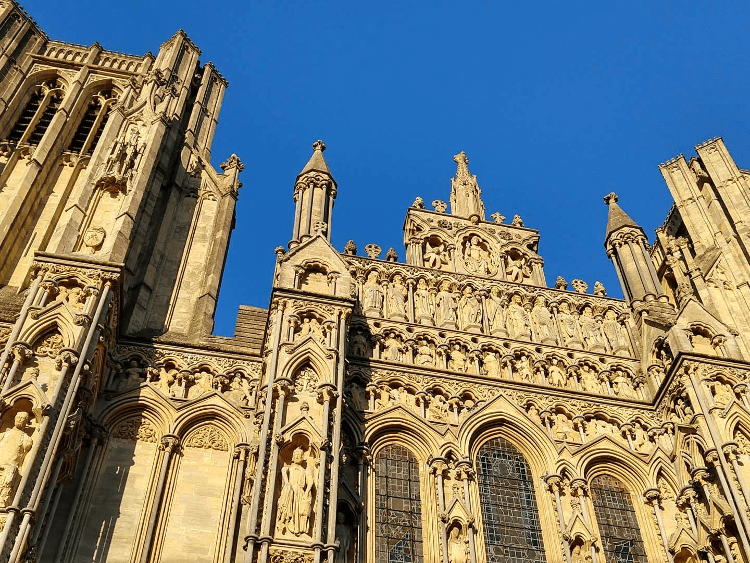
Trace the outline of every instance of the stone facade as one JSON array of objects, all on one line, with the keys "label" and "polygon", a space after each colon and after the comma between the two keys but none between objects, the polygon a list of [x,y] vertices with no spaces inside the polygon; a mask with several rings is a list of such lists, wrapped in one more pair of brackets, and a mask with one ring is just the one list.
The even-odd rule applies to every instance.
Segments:
[{"label": "stone facade", "polygon": [[625,300],[609,298],[602,284],[559,278],[547,287],[537,231],[495,212],[487,218],[478,182],[464,153],[456,154],[448,201],[415,199],[404,222],[405,260],[370,243],[362,257],[351,240],[340,253],[329,241],[337,188],[320,140],[293,185],[292,241],[278,249],[269,310],[241,306],[233,339],[211,335],[216,300],[232,226],[242,164],[235,154],[214,170],[209,152],[226,82],[181,30],[160,47],[157,55],[134,56],[51,41],[14,1],[0,1],[0,562],[484,563],[750,562],[750,250],[750,173],[737,167],[720,138],[699,145],[690,161],[681,155],[659,167],[676,202],[652,243],[609,193],[605,246],[622,284]]}]

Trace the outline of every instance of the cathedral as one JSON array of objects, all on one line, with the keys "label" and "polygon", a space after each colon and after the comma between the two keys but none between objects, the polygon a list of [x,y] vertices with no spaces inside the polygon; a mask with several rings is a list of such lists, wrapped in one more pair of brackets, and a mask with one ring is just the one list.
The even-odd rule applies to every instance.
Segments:
[{"label": "cathedral", "polygon": [[674,203],[652,242],[611,193],[603,197],[608,215],[603,243],[621,284],[624,300],[610,297],[601,283],[545,279],[537,229],[486,210],[466,153],[454,155],[456,174],[428,206],[419,196],[406,211],[403,254],[372,244],[335,249],[329,240],[338,188],[318,140],[290,187],[288,246],[278,246],[268,309],[240,306],[233,338],[212,335],[213,321],[244,165],[233,153],[215,169],[210,150],[227,81],[182,30],[152,53],[136,56],[51,40],[15,0],[0,2],[0,563],[750,563],[750,227],[750,172],[737,166],[721,138],[709,140],[659,166]]}]

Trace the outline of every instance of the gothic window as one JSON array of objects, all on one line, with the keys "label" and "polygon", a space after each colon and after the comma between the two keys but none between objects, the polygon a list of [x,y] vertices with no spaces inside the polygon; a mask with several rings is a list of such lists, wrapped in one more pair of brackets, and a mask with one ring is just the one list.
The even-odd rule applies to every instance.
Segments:
[{"label": "gothic window", "polygon": [[593,479],[591,485],[591,494],[606,560],[613,563],[647,563],[643,542],[634,509],[628,492],[616,478],[606,475],[602,475]]},{"label": "gothic window", "polygon": [[375,532],[375,560],[379,563],[423,563],[423,551],[419,470],[416,458],[408,449],[399,445],[388,445],[376,457],[375,516],[376,525]]},{"label": "gothic window", "polygon": [[111,90],[102,90],[92,97],[87,108],[69,145],[68,150],[75,153],[92,154],[99,140],[116,97]]},{"label": "gothic window", "polygon": [[56,80],[52,79],[35,87],[26,105],[20,113],[19,117],[8,136],[7,140],[14,144],[23,142],[32,145],[38,145],[52,120],[61,102],[63,93],[62,87]]},{"label": "gothic window", "polygon": [[494,438],[482,446],[478,454],[477,475],[481,502],[487,557],[487,563],[518,563],[545,562],[544,550],[532,475],[527,462],[518,450],[504,438]]}]

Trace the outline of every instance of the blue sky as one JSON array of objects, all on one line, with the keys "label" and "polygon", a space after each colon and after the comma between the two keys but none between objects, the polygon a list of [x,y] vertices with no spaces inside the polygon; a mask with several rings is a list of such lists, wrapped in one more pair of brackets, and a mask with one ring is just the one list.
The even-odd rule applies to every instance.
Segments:
[{"label": "blue sky", "polygon": [[612,296],[622,293],[601,243],[607,215],[601,196],[616,190],[622,207],[652,235],[663,221],[672,201],[656,165],[715,136],[722,136],[740,168],[750,168],[748,2],[270,2],[131,1],[118,3],[78,0],[76,11],[62,11],[58,2],[38,0],[25,6],[51,38],[83,44],[99,41],[106,49],[137,54],[154,51],[180,27],[203,49],[202,62],[213,61],[229,82],[212,153],[215,166],[235,151],[246,166],[216,319],[217,334],[232,334],[238,304],[268,306],[275,246],[287,244],[293,227],[293,180],[311,154],[310,144],[321,137],[329,147],[325,154],[339,187],[332,227],[333,244],[340,249],[352,238],[362,250],[368,242],[395,247],[403,260],[402,225],[405,211],[415,197],[447,200],[455,165],[451,156],[464,149],[483,192],[488,215],[497,210],[509,218],[518,212],[527,226],[541,230],[540,249],[549,285],[559,276],[603,282]]}]

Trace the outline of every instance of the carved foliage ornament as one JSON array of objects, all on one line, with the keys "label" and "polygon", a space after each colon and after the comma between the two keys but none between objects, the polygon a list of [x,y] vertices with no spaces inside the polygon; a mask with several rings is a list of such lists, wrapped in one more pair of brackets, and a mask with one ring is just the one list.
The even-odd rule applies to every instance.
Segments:
[{"label": "carved foliage ornament", "polygon": [[212,426],[204,426],[191,433],[185,441],[184,446],[187,447],[218,450],[221,451],[228,451],[228,445],[226,439],[218,429]]},{"label": "carved foliage ornament", "polygon": [[153,424],[148,420],[140,416],[136,416],[121,422],[115,429],[112,434],[113,438],[128,440],[157,443],[157,433]]}]

